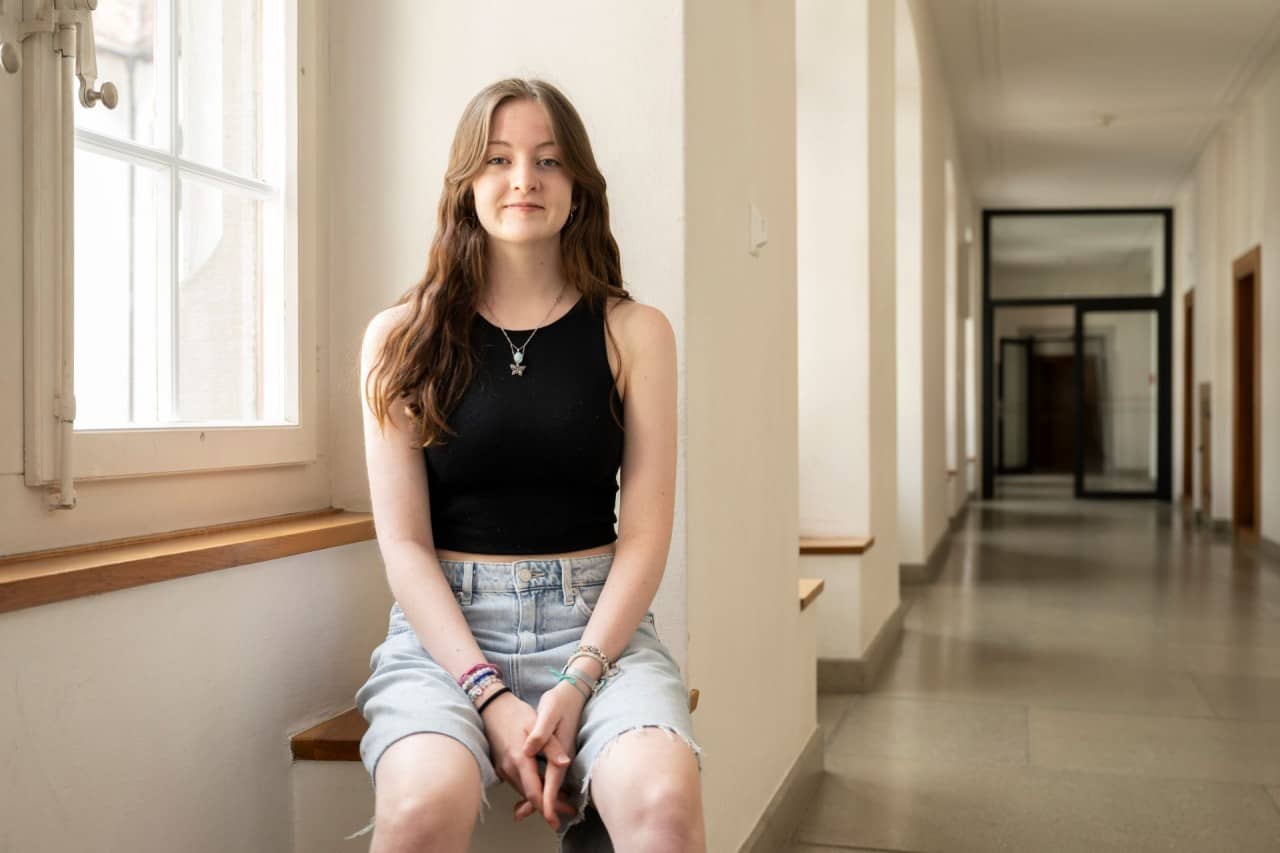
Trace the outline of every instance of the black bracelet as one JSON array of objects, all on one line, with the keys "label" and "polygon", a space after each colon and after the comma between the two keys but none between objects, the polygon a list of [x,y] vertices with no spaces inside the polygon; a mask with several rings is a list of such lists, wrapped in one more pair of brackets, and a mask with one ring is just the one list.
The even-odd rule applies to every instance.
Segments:
[{"label": "black bracelet", "polygon": [[505,685],[486,699],[478,708],[477,713],[482,714],[486,707],[502,694],[512,692]]}]

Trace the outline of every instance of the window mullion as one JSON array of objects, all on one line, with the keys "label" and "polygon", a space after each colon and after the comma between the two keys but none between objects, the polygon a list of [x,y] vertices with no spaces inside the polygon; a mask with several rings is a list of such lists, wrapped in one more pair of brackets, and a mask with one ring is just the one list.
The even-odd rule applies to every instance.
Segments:
[{"label": "window mullion", "polygon": [[165,345],[161,349],[164,375],[161,385],[163,389],[163,403],[161,409],[161,423],[171,423],[177,419],[178,399],[178,336],[177,319],[178,315],[179,245],[179,227],[181,219],[181,176],[177,166],[179,122],[178,111],[179,107],[178,70],[180,50],[176,0],[156,0],[166,7],[169,30],[167,58],[167,73],[169,84],[170,153],[173,158],[170,165],[170,214],[168,218],[169,254],[169,274],[166,285],[163,341]]}]

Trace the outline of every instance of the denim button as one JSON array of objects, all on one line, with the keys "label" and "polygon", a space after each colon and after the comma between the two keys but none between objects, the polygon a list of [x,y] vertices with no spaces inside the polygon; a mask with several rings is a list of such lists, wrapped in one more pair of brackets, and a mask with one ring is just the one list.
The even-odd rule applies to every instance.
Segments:
[{"label": "denim button", "polygon": [[518,571],[518,576],[521,581],[528,581],[531,579],[532,575],[531,571],[528,569],[522,569]]}]

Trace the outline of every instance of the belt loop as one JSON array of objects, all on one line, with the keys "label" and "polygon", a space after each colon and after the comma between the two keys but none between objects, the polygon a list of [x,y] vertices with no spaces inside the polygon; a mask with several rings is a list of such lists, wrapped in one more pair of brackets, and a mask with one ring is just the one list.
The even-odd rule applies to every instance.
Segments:
[{"label": "belt loop", "polygon": [[474,571],[475,563],[471,561],[465,561],[463,569],[462,590],[463,603],[469,606],[472,602]]},{"label": "belt loop", "polygon": [[572,572],[572,560],[561,559],[559,562],[561,567],[563,596],[563,603],[567,606],[573,604],[574,600]]}]

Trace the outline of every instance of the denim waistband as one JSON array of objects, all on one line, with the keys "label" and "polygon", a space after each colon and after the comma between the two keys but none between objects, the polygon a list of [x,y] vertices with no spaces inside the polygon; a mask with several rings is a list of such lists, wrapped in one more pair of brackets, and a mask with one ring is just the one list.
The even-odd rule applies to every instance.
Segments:
[{"label": "denim waistband", "polygon": [[511,593],[544,589],[559,589],[564,591],[566,600],[571,600],[572,587],[588,584],[604,583],[615,555],[611,552],[581,557],[519,560],[511,562],[499,562],[439,560],[440,566],[453,591],[468,600],[472,592]]}]

